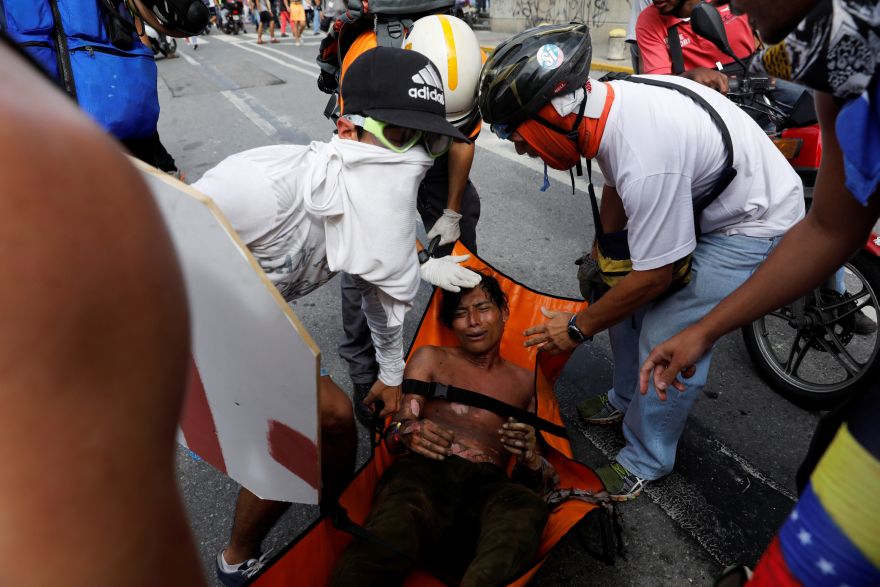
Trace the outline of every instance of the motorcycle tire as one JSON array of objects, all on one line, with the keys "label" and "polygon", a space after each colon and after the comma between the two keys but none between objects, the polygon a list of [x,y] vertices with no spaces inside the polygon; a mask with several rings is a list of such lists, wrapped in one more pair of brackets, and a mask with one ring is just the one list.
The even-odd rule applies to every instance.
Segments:
[{"label": "motorcycle tire", "polygon": [[[880,294],[880,259],[862,249],[845,264],[845,291],[842,295],[827,284],[815,290],[794,304],[786,306],[755,321],[742,329],[745,346],[759,373],[772,389],[796,405],[808,409],[833,409],[861,388],[876,380],[880,374],[880,334],[877,329]],[[803,317],[798,318],[794,309],[803,302]],[[874,325],[873,332],[865,333],[872,320]],[[856,318],[856,312],[862,312],[863,318]],[[855,323],[861,321],[861,328]]]}]

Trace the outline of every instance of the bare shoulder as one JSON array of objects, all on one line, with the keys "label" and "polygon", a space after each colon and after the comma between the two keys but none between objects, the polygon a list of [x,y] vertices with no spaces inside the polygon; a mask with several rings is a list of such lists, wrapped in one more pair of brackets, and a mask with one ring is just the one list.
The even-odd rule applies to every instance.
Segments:
[{"label": "bare shoulder", "polygon": [[438,365],[443,363],[448,356],[448,348],[430,345],[426,345],[417,349],[408,360],[406,366],[404,374],[405,378],[412,379],[430,380],[434,373]]}]

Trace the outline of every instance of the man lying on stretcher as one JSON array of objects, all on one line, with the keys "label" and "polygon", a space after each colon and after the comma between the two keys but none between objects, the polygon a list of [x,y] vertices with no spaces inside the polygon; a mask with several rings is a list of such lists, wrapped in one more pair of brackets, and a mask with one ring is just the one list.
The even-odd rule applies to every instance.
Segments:
[{"label": "man lying on stretcher", "polygon": [[[406,365],[403,403],[385,437],[391,453],[405,453],[386,470],[375,492],[373,504],[364,526],[380,541],[355,540],[344,553],[334,571],[330,585],[400,585],[415,566],[442,570],[444,576],[463,576],[462,587],[503,585],[530,566],[548,517],[548,508],[539,493],[555,473],[539,453],[534,427],[484,409],[407,392],[407,380],[432,382],[471,390],[534,413],[534,374],[502,358],[499,348],[508,316],[507,298],[494,277],[485,274],[477,287],[456,293],[444,291],[440,319],[455,333],[461,347],[426,346],[417,350]],[[515,459],[512,478],[506,474],[511,459]]]}]

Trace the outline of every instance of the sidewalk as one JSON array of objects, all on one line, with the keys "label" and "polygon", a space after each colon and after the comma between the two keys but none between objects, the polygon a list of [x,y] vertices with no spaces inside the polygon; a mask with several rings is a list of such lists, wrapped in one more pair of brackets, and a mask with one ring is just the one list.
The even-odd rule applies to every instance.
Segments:
[{"label": "sidewalk", "polygon": [[[622,60],[609,60],[606,55],[607,51],[607,43],[601,43],[598,47],[596,43],[593,44],[594,53],[591,66],[591,71],[616,72],[620,72],[633,73],[629,58]],[[498,44],[511,36],[511,34],[488,31],[477,30],[475,33],[480,43],[481,48],[488,53],[491,53]],[[628,50],[626,53],[628,58]]]}]

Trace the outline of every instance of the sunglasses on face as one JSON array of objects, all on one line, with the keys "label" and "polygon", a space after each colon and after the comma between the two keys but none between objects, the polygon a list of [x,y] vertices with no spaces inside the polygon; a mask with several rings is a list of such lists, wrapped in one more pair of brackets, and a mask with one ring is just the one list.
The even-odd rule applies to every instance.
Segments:
[{"label": "sunglasses on face", "polygon": [[421,143],[431,158],[437,158],[448,152],[452,143],[452,137],[390,124],[368,117],[357,115],[346,115],[345,118],[376,137],[384,147],[396,153],[403,153],[408,151],[416,145]]}]

